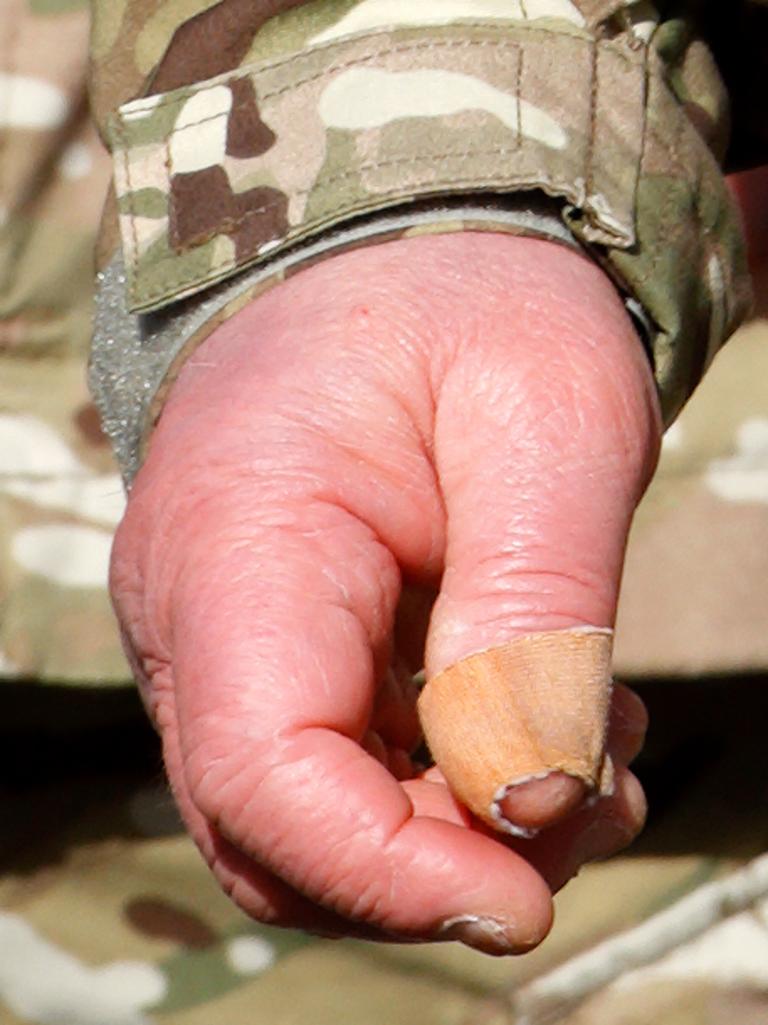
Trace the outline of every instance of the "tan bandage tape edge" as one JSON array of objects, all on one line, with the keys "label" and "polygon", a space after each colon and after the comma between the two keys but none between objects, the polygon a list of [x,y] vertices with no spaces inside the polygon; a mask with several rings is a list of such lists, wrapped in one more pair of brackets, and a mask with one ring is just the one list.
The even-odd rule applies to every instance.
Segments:
[{"label": "tan bandage tape edge", "polygon": [[472,812],[488,824],[517,836],[531,835],[527,830],[505,820],[498,804],[512,787],[559,771],[581,780],[595,795],[611,794],[613,787],[613,765],[604,752],[612,688],[611,662],[613,631],[607,628],[584,627],[522,635],[502,645],[468,656],[428,680],[419,697],[418,710],[427,745],[453,792]]}]

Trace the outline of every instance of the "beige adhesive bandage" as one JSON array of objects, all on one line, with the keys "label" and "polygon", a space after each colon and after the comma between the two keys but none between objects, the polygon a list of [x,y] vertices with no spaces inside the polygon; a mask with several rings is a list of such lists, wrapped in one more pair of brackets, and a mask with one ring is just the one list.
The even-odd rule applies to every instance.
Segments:
[{"label": "beige adhesive bandage", "polygon": [[519,836],[527,832],[502,817],[499,804],[512,787],[559,771],[583,781],[593,793],[609,794],[613,786],[612,763],[604,752],[612,687],[611,662],[613,632],[609,629],[589,628],[545,632],[518,637],[502,646],[469,656],[429,679],[420,696],[418,710],[426,741],[451,790],[475,815],[493,827]]}]

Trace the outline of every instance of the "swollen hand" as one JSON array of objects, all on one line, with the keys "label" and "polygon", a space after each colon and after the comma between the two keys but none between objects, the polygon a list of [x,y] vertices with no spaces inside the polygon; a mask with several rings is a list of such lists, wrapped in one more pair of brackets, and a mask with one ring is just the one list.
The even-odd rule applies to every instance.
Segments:
[{"label": "swollen hand", "polygon": [[[538,944],[551,924],[551,894],[587,861],[624,847],[643,823],[644,797],[626,765],[637,752],[646,720],[637,698],[617,687],[605,735],[615,774],[613,793],[591,804],[580,782],[558,772],[511,795],[503,813],[536,839],[499,834],[460,804],[438,769],[424,770],[411,759],[421,739],[412,674],[425,664],[430,679],[468,656],[539,632],[612,626],[629,520],[655,464],[660,427],[654,388],[646,356],[614,288],[595,264],[556,243],[490,234],[459,234],[406,239],[339,256],[302,272],[258,299],[217,329],[187,361],[169,396],[115,542],[112,586],[130,657],[162,739],[169,778],[188,828],[224,889],[254,918],[329,934],[405,940],[457,939],[493,953],[519,952]],[[570,713],[550,692],[541,694],[540,710],[555,723]]]}]

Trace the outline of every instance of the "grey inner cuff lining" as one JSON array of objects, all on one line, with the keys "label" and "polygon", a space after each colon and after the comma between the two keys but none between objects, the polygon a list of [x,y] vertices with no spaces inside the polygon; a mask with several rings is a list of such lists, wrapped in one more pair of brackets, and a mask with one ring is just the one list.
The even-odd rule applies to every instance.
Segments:
[{"label": "grey inner cuff lining", "polygon": [[120,255],[97,277],[94,328],[89,377],[90,385],[102,417],[104,430],[111,442],[128,487],[138,470],[140,446],[153,400],[172,363],[189,338],[226,305],[245,290],[273,276],[314,258],[378,236],[424,225],[461,221],[505,225],[517,233],[553,239],[578,250],[582,249],[560,217],[560,204],[546,196],[529,195],[479,202],[450,202],[409,207],[394,214],[381,214],[316,239],[262,265],[250,268],[212,289],[151,314],[134,314],[126,308],[126,274]]}]

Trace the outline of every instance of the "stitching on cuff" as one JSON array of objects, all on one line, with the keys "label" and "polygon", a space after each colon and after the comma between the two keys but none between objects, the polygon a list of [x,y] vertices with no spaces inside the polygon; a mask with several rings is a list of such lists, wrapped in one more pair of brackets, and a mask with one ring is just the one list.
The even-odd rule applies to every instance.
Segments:
[{"label": "stitching on cuff", "polygon": [[[348,61],[330,65],[321,72],[293,80],[289,85],[259,94],[259,101],[264,102],[295,91],[307,85],[343,71],[361,66],[386,56],[407,54],[413,52],[435,52],[452,49],[491,48],[516,50],[520,48],[520,44],[504,40],[492,40],[436,41],[432,40],[428,43],[401,45],[381,48],[373,52]],[[189,96],[176,96],[146,108],[144,112],[149,114],[156,110],[175,105],[180,105],[193,96],[202,94],[219,85],[252,78],[253,73],[230,74],[223,81],[214,85],[209,84],[190,91]],[[173,129],[169,134],[169,139],[180,133],[207,123],[227,118],[230,113],[217,113]],[[132,110],[121,107],[116,117],[123,122],[130,121]]]},{"label": "stitching on cuff", "polygon": [[[361,40],[389,36],[393,31],[390,27],[345,37],[314,46],[311,50],[290,54],[281,58],[244,65],[236,71],[227,72],[203,83],[198,87],[182,87],[158,101],[153,97],[144,97],[148,102],[142,107],[140,99],[129,101],[119,108],[117,116],[121,116],[123,112],[148,113],[178,101],[177,94],[189,89],[191,94],[229,81],[234,78],[247,77],[257,72],[265,72],[277,70],[303,58]],[[468,28],[505,30],[540,35],[551,35],[561,39],[566,33],[537,23],[526,23],[511,19],[499,19],[488,21],[465,19],[453,27]],[[441,40],[437,45],[459,47],[473,44],[504,45],[507,40]],[[415,25],[406,27],[412,31],[421,30],[428,31],[446,29],[446,25],[434,25],[426,24],[422,26]],[[375,52],[374,56],[397,52],[391,48],[385,47]],[[433,39],[430,43],[402,45],[426,48],[436,45]],[[574,34],[570,37],[584,41],[590,37],[586,34]],[[332,64],[328,70],[335,69]]]}]

